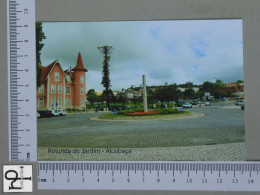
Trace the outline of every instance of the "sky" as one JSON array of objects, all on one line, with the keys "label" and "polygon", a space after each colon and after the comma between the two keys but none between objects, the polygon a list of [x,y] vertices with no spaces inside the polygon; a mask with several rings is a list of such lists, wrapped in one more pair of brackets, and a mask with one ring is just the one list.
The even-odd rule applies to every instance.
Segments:
[{"label": "sky", "polygon": [[111,54],[110,68],[111,90],[120,90],[129,88],[131,85],[138,86],[142,85],[142,75],[146,75],[146,82],[148,86],[155,85],[171,84],[175,83],[180,84],[188,82],[192,82],[195,84],[201,84],[206,81],[215,82],[216,78],[226,82],[230,82],[239,80],[243,80],[243,49],[242,20],[237,19],[235,20],[188,20],[146,21],[127,21],[105,22],[43,22],[43,28],[46,38],[43,42],[45,44],[41,52],[41,60],[43,66],[47,66],[55,60],[59,61],[64,71],[68,68],[76,65],[78,53],[80,52],[82,56],[84,66],[89,70],[86,73],[86,89],[95,89],[95,91],[103,91],[102,80],[102,69],[103,54],[96,48],[101,46],[108,45],[114,48]]}]

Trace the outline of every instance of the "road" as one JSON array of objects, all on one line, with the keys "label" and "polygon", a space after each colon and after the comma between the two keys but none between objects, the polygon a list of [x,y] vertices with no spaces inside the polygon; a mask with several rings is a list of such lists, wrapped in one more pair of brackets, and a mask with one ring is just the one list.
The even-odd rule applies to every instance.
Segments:
[{"label": "road", "polygon": [[131,131],[144,131],[159,130],[168,130],[191,129],[220,128],[244,127],[244,111],[237,109],[234,105],[234,108],[225,108],[233,106],[231,104],[227,104],[222,108],[217,104],[212,104],[212,106],[193,107],[193,108],[187,110],[194,112],[204,113],[206,115],[204,117],[184,119],[178,120],[161,120],[139,121],[102,122],[89,120],[90,117],[96,116],[102,114],[102,112],[96,113],[71,114],[64,117],[44,118],[38,119],[38,136],[43,137],[48,136],[49,132],[53,136],[57,135],[66,134],[76,133],[78,134],[83,133],[100,131],[104,132]]},{"label": "road", "polygon": [[[42,118],[38,119],[38,159],[41,160],[170,160],[179,160],[184,161],[189,160],[220,161],[236,161],[245,160],[245,142],[244,111],[240,109],[232,104],[226,104],[221,108],[219,104],[212,104],[212,106],[194,107],[186,110],[205,114],[205,117],[179,119],[175,120],[115,121],[97,121],[89,120],[90,117],[97,116],[103,113],[94,113],[71,114],[64,117]],[[100,148],[101,154],[90,153],[78,154],[54,154],[49,152],[49,149],[58,151],[61,148],[76,148],[80,151],[89,151],[90,147],[98,151]],[[107,148],[115,148],[131,150],[131,154],[116,154],[107,153]]]}]

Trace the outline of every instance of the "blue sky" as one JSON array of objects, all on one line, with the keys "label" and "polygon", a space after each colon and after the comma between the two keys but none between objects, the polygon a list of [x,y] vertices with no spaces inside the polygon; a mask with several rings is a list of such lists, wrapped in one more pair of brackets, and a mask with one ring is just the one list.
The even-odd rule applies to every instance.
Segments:
[{"label": "blue sky", "polygon": [[114,47],[110,63],[110,74],[112,90],[118,90],[125,89],[133,85],[140,86],[143,73],[147,76],[147,85],[163,85],[165,82],[178,84],[190,81],[196,84],[200,84],[206,81],[215,82],[215,77],[227,82],[243,79],[243,50],[242,27],[242,20],[180,20],[178,21],[144,21],[112,22],[84,22],[86,23],[75,22],[43,23],[43,30],[47,38],[41,55],[42,64],[46,66],[56,59],[58,59],[64,69],[75,66],[78,52],[82,52],[83,62],[88,71],[86,74],[86,88],[89,89],[93,88],[97,91],[102,91],[104,87],[100,84],[102,77],[102,56],[96,47],[105,45],[109,45]]}]

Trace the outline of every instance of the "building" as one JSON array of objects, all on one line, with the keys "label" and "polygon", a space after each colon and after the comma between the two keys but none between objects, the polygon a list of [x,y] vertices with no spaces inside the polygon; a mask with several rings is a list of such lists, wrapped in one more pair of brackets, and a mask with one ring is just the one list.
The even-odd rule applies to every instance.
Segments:
[{"label": "building", "polygon": [[131,90],[125,90],[124,94],[126,99],[131,100],[134,98],[134,92]]},{"label": "building", "polygon": [[230,83],[225,83],[223,91],[230,92],[232,94],[236,95],[240,97],[244,97],[244,83],[239,83],[234,82]]},{"label": "building", "polygon": [[46,66],[41,66],[42,71],[41,82],[41,86],[37,90],[37,106],[38,110],[64,109],[74,109],[83,110],[86,108],[85,95],[85,74],[87,71],[83,64],[82,58],[80,52],[78,55],[77,62],[74,68],[70,68],[64,71],[63,70],[60,63],[56,60],[49,65],[45,67]]}]

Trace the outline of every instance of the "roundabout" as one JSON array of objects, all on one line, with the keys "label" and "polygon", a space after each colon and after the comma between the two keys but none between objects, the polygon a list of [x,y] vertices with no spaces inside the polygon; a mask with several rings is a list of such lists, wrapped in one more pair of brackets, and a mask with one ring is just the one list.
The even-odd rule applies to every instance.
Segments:
[{"label": "roundabout", "polygon": [[[141,120],[120,120],[100,119],[99,116],[105,112],[93,112],[78,114],[72,114],[64,117],[46,118],[42,118],[38,119],[38,138],[39,160],[48,160],[52,159],[59,160],[143,160],[206,160],[233,160],[237,161],[245,159],[245,138],[244,111],[239,109],[223,109],[217,105],[213,105],[209,107],[196,107],[189,109],[190,113],[182,116],[168,118],[164,116],[161,118],[144,118]],[[51,149],[75,149],[89,151],[93,148],[102,151],[99,153],[82,153],[82,155],[70,154],[54,154],[47,152]],[[131,150],[133,152],[126,154],[121,154],[107,153],[107,149]]]},{"label": "roundabout", "polygon": [[205,116],[205,114],[196,112],[183,112],[185,113],[173,114],[161,114],[163,115],[158,114],[154,115],[136,116],[115,116],[107,117],[104,115],[91,117],[88,119],[95,121],[140,121],[159,120],[174,120],[181,119],[194,118],[201,117]]}]

